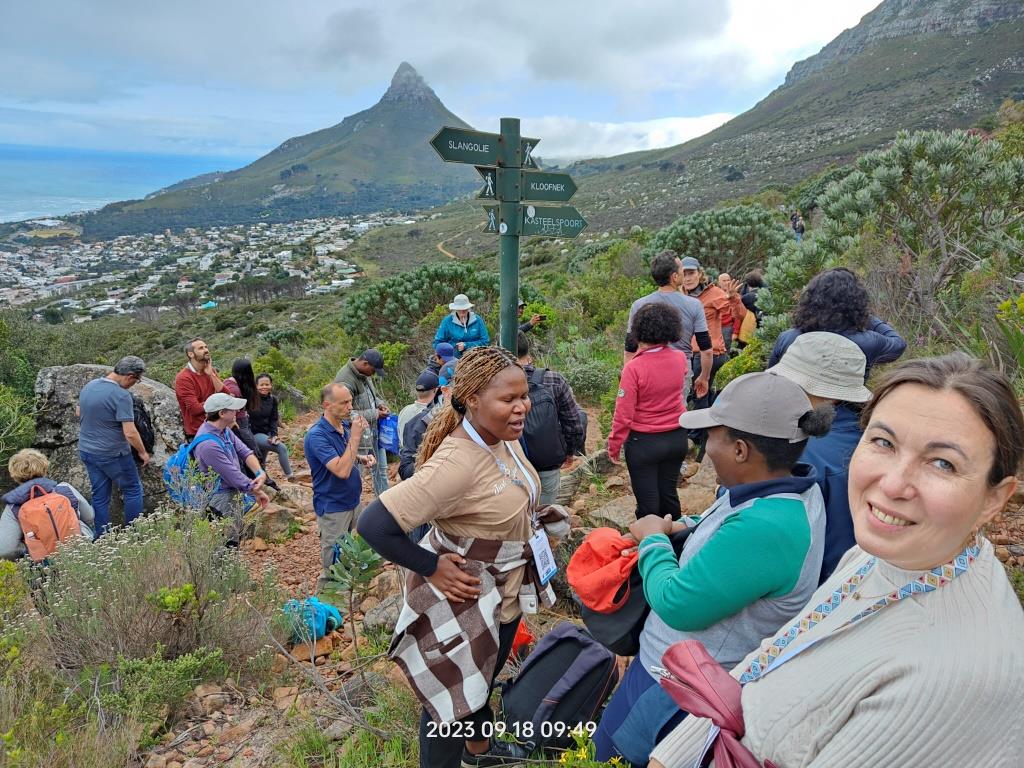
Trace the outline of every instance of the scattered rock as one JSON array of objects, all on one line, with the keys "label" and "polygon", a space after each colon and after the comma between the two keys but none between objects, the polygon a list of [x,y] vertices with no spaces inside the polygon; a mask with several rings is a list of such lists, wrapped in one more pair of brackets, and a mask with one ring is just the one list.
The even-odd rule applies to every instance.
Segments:
[{"label": "scattered rock", "polygon": [[391,632],[396,625],[402,604],[401,594],[392,594],[385,597],[380,604],[367,612],[364,617],[364,628],[369,631],[380,630]]},{"label": "scattered rock", "polygon": [[626,485],[626,481],[620,476],[613,476],[609,477],[605,483],[605,487],[608,488],[624,487]]},{"label": "scattered rock", "polygon": [[253,536],[267,540],[273,540],[282,538],[287,535],[290,526],[297,521],[292,510],[279,504],[271,502],[267,507],[260,512],[256,520]]},{"label": "scattered rock", "polygon": [[257,552],[263,552],[268,550],[269,546],[264,539],[259,537],[254,537],[251,542],[251,547],[252,551]]},{"label": "scattered rock", "polygon": [[324,738],[334,741],[340,741],[345,739],[352,731],[354,727],[353,723],[346,720],[334,720],[323,732]]},{"label": "scattered rock", "polygon": [[1001,562],[1006,563],[1010,558],[1010,553],[1007,547],[1003,546],[995,546],[995,555]]},{"label": "scattered rock", "polygon": [[158,753],[154,753],[149,755],[144,765],[144,768],[167,768],[167,758],[163,755]]},{"label": "scattered rock", "polygon": [[330,654],[333,649],[333,644],[332,640],[328,635],[320,638],[313,644],[305,642],[297,644],[291,651],[292,655],[300,662],[309,661],[318,657]]},{"label": "scattered rock", "polygon": [[272,697],[275,708],[282,711],[290,709],[295,703],[298,697],[298,688],[293,686],[291,687],[283,687],[275,688],[272,693]]},{"label": "scattered rock", "polygon": [[213,684],[203,684],[198,686],[194,689],[194,693],[204,714],[209,716],[216,712],[221,710],[230,703],[230,695],[224,691],[221,687]]},{"label": "scattered rock", "polygon": [[636,521],[636,499],[631,496],[622,496],[611,501],[596,510],[590,512],[589,516],[597,526],[607,526],[619,529],[624,532],[628,530],[629,525]]}]

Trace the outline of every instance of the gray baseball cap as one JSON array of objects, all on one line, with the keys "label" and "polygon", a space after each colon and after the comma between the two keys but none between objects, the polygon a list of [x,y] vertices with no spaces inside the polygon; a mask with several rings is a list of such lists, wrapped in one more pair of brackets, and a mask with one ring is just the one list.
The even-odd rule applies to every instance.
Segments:
[{"label": "gray baseball cap", "polygon": [[206,413],[216,413],[222,410],[240,410],[246,407],[247,403],[245,399],[234,397],[227,393],[223,392],[219,392],[208,397],[204,403],[204,409]]},{"label": "gray baseball cap", "polygon": [[810,401],[801,387],[786,378],[765,372],[754,372],[737,377],[722,390],[711,407],[684,413],[679,418],[680,427],[691,429],[703,429],[719,426],[724,426],[754,435],[787,440],[792,443],[805,440],[810,436],[800,429],[798,422],[803,415],[812,409]]},{"label": "gray baseball cap", "polygon": [[780,361],[767,371],[793,381],[807,393],[814,396],[856,403],[866,402],[871,398],[872,392],[864,386],[866,357],[857,344],[844,336],[828,332],[808,332],[797,337],[787,349]]},{"label": "gray baseball cap", "polygon": [[685,270],[688,269],[695,269],[699,270],[701,266],[698,260],[694,257],[690,256],[686,256],[681,259],[681,268]]}]

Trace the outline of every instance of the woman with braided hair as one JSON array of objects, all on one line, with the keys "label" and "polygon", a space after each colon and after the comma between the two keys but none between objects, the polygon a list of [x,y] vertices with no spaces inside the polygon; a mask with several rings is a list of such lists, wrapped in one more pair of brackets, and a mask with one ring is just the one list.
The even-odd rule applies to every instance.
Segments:
[{"label": "woman with braided hair", "polygon": [[[553,595],[538,574],[550,552],[545,533],[559,537],[568,532],[568,513],[558,505],[538,509],[541,480],[518,444],[530,406],[527,377],[513,355],[503,349],[491,346],[468,349],[456,366],[451,399],[434,418],[423,439],[414,474],[370,503],[358,522],[358,532],[384,557],[409,570],[402,609],[390,650],[423,705],[419,740],[420,766],[432,768],[500,765],[526,758],[526,751],[518,745],[488,739],[492,711],[488,704],[491,685],[507,659],[523,611],[536,612],[539,602],[553,603]],[[406,534],[426,522],[432,529],[416,546]]]}]

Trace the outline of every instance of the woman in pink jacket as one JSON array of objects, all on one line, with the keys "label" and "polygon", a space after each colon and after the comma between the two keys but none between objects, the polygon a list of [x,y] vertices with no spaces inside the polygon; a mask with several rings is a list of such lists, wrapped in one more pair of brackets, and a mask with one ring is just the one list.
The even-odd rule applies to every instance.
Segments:
[{"label": "woman in pink jacket", "polygon": [[688,366],[686,355],[668,345],[679,340],[682,331],[680,314],[672,305],[649,304],[636,313],[631,330],[638,344],[638,353],[623,367],[608,446],[609,459],[614,463],[620,463],[620,453],[623,449],[637,506],[637,518],[650,514],[678,516],[680,511],[677,487],[680,469],[688,448],[687,432],[679,426],[679,416],[685,411],[683,388]]}]

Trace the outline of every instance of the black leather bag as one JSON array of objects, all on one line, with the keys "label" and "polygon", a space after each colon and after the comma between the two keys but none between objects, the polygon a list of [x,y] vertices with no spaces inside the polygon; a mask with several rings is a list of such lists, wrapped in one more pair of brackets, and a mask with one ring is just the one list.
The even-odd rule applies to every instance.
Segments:
[{"label": "black leather bag", "polygon": [[[641,635],[650,607],[644,596],[642,577],[637,563],[632,569],[628,579],[615,595],[616,601],[620,600],[628,584],[629,596],[619,610],[612,613],[599,613],[584,606],[582,608],[582,618],[587,629],[596,640],[609,650],[620,656],[634,656],[639,652]],[[686,540],[694,527],[669,535],[677,558],[681,553]]]}]

